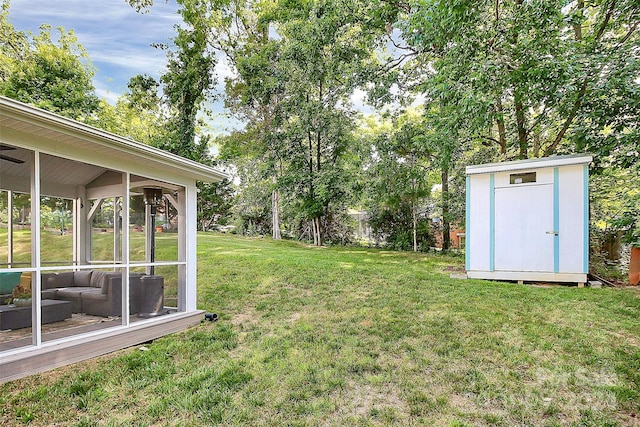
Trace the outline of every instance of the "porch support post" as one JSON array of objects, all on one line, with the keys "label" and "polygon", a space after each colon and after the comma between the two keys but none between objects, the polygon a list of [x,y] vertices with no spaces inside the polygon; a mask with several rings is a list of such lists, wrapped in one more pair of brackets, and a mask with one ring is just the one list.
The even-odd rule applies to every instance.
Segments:
[{"label": "porch support post", "polygon": [[73,230],[74,234],[73,238],[74,244],[74,265],[82,265],[87,264],[88,255],[87,242],[90,242],[90,229],[88,226],[90,222],[87,218],[88,205],[88,201],[86,197],[86,190],[84,186],[77,186],[76,191],[76,198],[74,201],[74,213]]},{"label": "porch support post", "polygon": [[[145,259],[146,263],[151,263],[151,252],[153,244],[152,239],[153,238],[152,233],[152,223],[151,206],[145,202],[145,228],[144,226],[145,234]],[[146,275],[152,275],[152,269],[149,265],[146,268]]]},{"label": "porch support post", "polygon": [[184,224],[184,231],[181,236],[184,241],[185,247],[183,256],[186,263],[184,279],[187,284],[182,288],[186,290],[186,300],[185,311],[193,311],[197,309],[197,300],[196,295],[197,289],[196,285],[197,279],[197,265],[196,261],[197,245],[197,190],[194,182],[186,187],[186,197],[182,198],[184,204],[184,208],[180,215]]},{"label": "porch support post", "polygon": [[7,202],[8,218],[7,241],[7,261],[8,267],[13,268],[13,233],[13,191],[9,190],[7,193]]},{"label": "porch support post", "polygon": [[[172,197],[169,199],[178,212],[178,260],[181,262],[185,262],[187,257],[187,247],[186,243],[187,235],[187,224],[185,212],[186,208],[186,193],[184,190],[180,190],[177,194],[177,201]],[[188,285],[187,276],[187,269],[185,265],[178,265],[178,311],[185,311],[187,308],[187,289]]]},{"label": "porch support post", "polygon": [[41,236],[40,227],[40,152],[35,150],[33,160],[31,167],[31,247],[32,251],[31,256],[31,267],[36,269],[31,274],[32,312],[32,343],[36,346],[41,346],[42,342],[41,319],[41,285],[40,274],[41,270],[40,243]]},{"label": "porch support post", "polygon": [[122,192],[123,196],[122,203],[122,212],[124,212],[122,219],[122,261],[124,268],[122,271],[122,311],[122,324],[128,327],[130,312],[129,307],[130,293],[129,284],[130,270],[129,243],[130,222],[129,213],[130,193],[129,189],[130,173],[123,173],[123,187]]},{"label": "porch support post", "polygon": [[120,224],[120,205],[118,202],[119,197],[114,197],[114,215],[113,219],[114,225],[114,242],[113,246],[114,262],[117,263],[120,261],[120,252],[121,240],[120,233],[121,229]]}]

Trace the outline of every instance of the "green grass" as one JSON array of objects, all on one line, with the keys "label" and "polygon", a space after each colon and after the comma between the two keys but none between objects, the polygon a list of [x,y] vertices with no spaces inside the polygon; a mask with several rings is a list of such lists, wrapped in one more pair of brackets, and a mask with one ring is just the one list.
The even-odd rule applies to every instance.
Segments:
[{"label": "green grass", "polygon": [[308,425],[571,426],[624,426],[637,424],[640,405],[640,293],[632,289],[582,289],[561,286],[548,288],[449,278],[445,267],[463,263],[461,258],[335,247],[315,248],[294,243],[212,234],[199,234],[199,307],[220,314],[220,322],[203,324],[145,345],[147,351],[135,348],[0,386],[0,425],[144,426],[149,425]]},{"label": "green grass", "polygon": [[[41,262],[50,265],[68,265],[72,263],[73,255],[73,233],[67,233],[62,235],[57,231],[41,230]],[[156,233],[156,261],[176,261],[178,257],[178,233]],[[102,261],[113,260],[113,243],[114,235],[112,230],[108,232],[94,232],[92,236],[92,259]],[[14,230],[14,261],[29,264],[31,259],[31,231],[28,229]],[[145,237],[143,232],[131,232],[130,255],[131,261],[145,262]],[[6,262],[7,258],[7,227],[0,225],[0,261]]]}]

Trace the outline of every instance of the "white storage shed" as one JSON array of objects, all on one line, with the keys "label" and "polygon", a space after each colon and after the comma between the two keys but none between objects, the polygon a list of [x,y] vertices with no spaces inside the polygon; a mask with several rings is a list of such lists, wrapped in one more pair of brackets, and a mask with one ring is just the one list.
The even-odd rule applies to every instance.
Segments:
[{"label": "white storage shed", "polygon": [[525,281],[575,282],[582,286],[587,280],[589,253],[589,217],[588,166],[592,159],[591,155],[572,155],[471,166],[466,168],[466,269],[468,278]]}]

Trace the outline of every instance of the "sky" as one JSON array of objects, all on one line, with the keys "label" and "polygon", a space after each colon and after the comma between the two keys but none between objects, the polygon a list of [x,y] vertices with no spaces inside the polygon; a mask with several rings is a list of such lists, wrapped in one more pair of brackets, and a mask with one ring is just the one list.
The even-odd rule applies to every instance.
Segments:
[{"label": "sky", "polygon": [[[138,13],[124,0],[10,0],[9,21],[18,31],[29,31],[37,35],[42,24],[47,24],[55,28],[61,26],[67,31],[74,30],[80,44],[86,49],[96,71],[93,81],[97,96],[114,103],[120,95],[126,91],[129,79],[138,74],[147,74],[157,79],[164,73],[166,65],[166,52],[150,46],[155,43],[171,44],[171,39],[175,34],[174,26],[181,21],[175,1],[156,0],[154,6],[149,9],[148,13]],[[213,134],[226,133],[232,128],[237,128],[241,126],[237,121],[230,119],[223,114],[222,104],[218,102],[210,106],[215,115],[207,120]],[[216,70],[219,80],[217,89],[223,91],[224,76],[230,76],[231,72],[226,63],[220,62]],[[52,39],[57,39],[57,32],[52,30]]]},{"label": "sky", "polygon": [[[67,31],[74,30],[80,44],[86,49],[96,71],[93,81],[97,95],[113,104],[127,89],[127,84],[130,78],[138,74],[147,74],[157,79],[164,73],[166,65],[166,52],[151,46],[153,44],[172,44],[171,39],[175,34],[174,26],[182,21],[177,13],[178,6],[174,0],[157,0],[147,13],[138,13],[124,0],[10,0],[9,20],[17,30],[38,33],[40,25],[47,24],[55,28],[61,26]],[[205,119],[212,135],[223,134],[242,127],[242,123],[225,114],[222,103],[218,101],[207,107],[213,113]],[[224,93],[224,78],[232,75],[232,71],[222,56],[215,70],[218,77],[217,93]],[[374,110],[365,104],[365,92],[357,89],[351,99],[356,109],[365,114],[375,114]],[[56,39],[57,33],[52,30],[52,38]]]}]

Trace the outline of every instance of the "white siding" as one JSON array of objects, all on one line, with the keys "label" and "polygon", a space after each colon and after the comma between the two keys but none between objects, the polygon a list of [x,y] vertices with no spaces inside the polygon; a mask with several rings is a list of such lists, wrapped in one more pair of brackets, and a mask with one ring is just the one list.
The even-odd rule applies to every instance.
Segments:
[{"label": "white siding", "polygon": [[469,254],[469,270],[488,270],[490,263],[490,175],[478,175],[476,176],[471,176],[470,189],[470,205],[466,208],[471,210],[470,215],[470,222],[467,233],[467,242]]},{"label": "white siding", "polygon": [[583,272],[584,255],[583,240],[589,236],[584,236],[584,224],[585,218],[583,192],[584,176],[583,165],[560,167],[559,178],[559,251],[560,272]]}]

